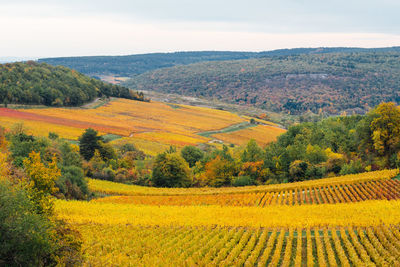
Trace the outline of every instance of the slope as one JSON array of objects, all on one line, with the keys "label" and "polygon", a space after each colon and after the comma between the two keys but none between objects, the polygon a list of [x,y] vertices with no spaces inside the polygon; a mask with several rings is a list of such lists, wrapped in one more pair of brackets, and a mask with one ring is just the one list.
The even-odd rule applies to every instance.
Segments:
[{"label": "slope", "polygon": [[253,105],[270,111],[300,114],[310,111],[317,113],[322,111],[331,114],[336,114],[346,111],[350,113],[362,113],[383,101],[395,101],[400,104],[400,97],[399,93],[400,83],[397,77],[400,75],[400,52],[360,52],[356,53],[307,54],[291,56],[268,57],[240,60],[196,63],[190,65],[159,69],[139,75],[124,84],[130,87],[139,90],[157,91],[167,93],[175,93],[183,95],[201,97],[246,105]]}]

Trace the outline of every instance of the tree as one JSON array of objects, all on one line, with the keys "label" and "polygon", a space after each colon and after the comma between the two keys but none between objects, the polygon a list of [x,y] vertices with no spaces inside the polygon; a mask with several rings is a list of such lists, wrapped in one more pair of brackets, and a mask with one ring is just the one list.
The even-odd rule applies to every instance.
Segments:
[{"label": "tree", "polygon": [[53,227],[45,214],[37,214],[34,203],[32,202],[27,193],[21,188],[14,188],[5,182],[0,181],[0,250],[0,266],[56,266],[56,260],[54,253],[57,245],[53,239],[52,233]]},{"label": "tree", "polygon": [[92,128],[88,128],[80,137],[79,140],[80,144],[79,142],[80,153],[86,161],[89,161],[93,156],[96,149],[100,149],[100,141],[102,141],[102,137],[98,136],[98,132]]},{"label": "tree", "polygon": [[206,180],[209,185],[218,187],[230,185],[236,172],[236,167],[234,162],[224,158],[219,155],[213,159],[205,164],[205,172],[204,176],[205,176],[204,180]]},{"label": "tree", "polygon": [[100,141],[99,144],[99,151],[101,156],[105,162],[109,162],[110,160],[118,158],[117,157],[116,152],[114,148],[111,144],[107,143],[104,143]]},{"label": "tree", "polygon": [[262,160],[264,155],[263,150],[263,149],[258,146],[257,142],[253,139],[251,139],[248,143],[246,147],[241,156],[242,158],[242,162],[256,162]]},{"label": "tree", "polygon": [[203,158],[204,153],[198,148],[194,146],[186,146],[181,150],[181,154],[184,159],[188,162],[190,168],[192,168],[196,163],[197,162]]},{"label": "tree", "polygon": [[262,161],[258,161],[256,162],[247,162],[243,163],[239,176],[246,176],[250,177],[252,181],[256,181],[256,180],[261,183],[265,182],[268,178],[268,174],[270,176],[269,169],[263,169],[263,166],[264,162]]},{"label": "tree", "polygon": [[172,154],[168,153],[163,153],[158,155],[157,154],[153,168],[152,181],[155,186],[162,187],[186,187],[190,186],[191,182],[191,173],[187,162],[179,155],[175,153]]},{"label": "tree", "polygon": [[307,168],[308,168],[308,163],[300,160],[295,160],[297,161],[293,161],[290,165],[289,174],[290,172],[290,182],[300,181],[304,180]]},{"label": "tree", "polygon": [[400,139],[400,111],[398,107],[394,103],[390,102],[391,103],[381,103],[373,112],[378,116],[374,119],[373,119],[370,126],[372,131],[372,136],[373,144],[375,149],[379,155],[388,157],[393,154],[395,149],[399,147]]},{"label": "tree", "polygon": [[53,209],[52,195],[54,195],[58,190],[55,185],[55,181],[61,176],[61,170],[57,167],[57,163],[55,157],[47,166],[41,162],[40,154],[33,151],[29,154],[29,158],[26,158],[23,163],[24,165],[26,174],[28,178],[29,186],[31,197],[38,205],[39,213],[44,213],[51,214]]}]

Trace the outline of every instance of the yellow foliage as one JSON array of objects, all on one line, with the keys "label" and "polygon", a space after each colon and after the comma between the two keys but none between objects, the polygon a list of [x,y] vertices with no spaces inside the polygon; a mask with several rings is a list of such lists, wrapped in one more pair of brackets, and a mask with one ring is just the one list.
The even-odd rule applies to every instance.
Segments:
[{"label": "yellow foliage", "polygon": [[399,169],[394,169],[392,170],[387,170],[370,172],[340,176],[329,178],[291,183],[256,186],[234,187],[228,187],[214,188],[210,187],[196,188],[158,188],[124,184],[101,180],[92,179],[88,179],[88,186],[92,191],[115,195],[184,195],[193,194],[197,195],[204,194],[216,194],[223,193],[227,194],[242,193],[271,192],[289,190],[302,189],[306,189],[314,187],[332,186],[346,184],[352,184],[370,181],[374,181],[391,179],[399,174]]},{"label": "yellow foliage", "polygon": [[3,153],[0,149],[0,181],[2,180],[6,180],[10,173],[10,167],[8,161],[8,153],[4,152]]},{"label": "yellow foliage", "polygon": [[336,153],[331,150],[331,148],[327,148],[325,151],[326,154],[329,159],[342,159],[343,157],[343,155],[339,153]]},{"label": "yellow foliage", "polygon": [[116,145],[122,145],[128,143],[134,144],[136,148],[137,148],[142,151],[146,154],[148,155],[155,156],[169,149],[170,145],[166,144],[159,143],[143,139],[134,138],[130,137],[126,137],[118,139],[111,141],[111,144]]},{"label": "yellow foliage", "polygon": [[[397,266],[400,246],[400,200],[374,200],[362,201],[361,195],[373,198],[380,194],[397,195],[400,183],[390,179],[399,174],[399,170],[386,170],[296,183],[242,188],[152,188],[119,184],[105,181],[89,180],[89,186],[102,192],[124,194],[134,196],[116,196],[93,200],[89,202],[56,200],[55,209],[59,217],[70,222],[78,228],[82,235],[84,250],[86,252],[84,266],[255,266],[276,265],[289,266],[293,261],[296,266],[311,266],[327,264],[338,267],[344,263],[356,266]],[[319,205],[297,205],[299,199],[310,197]],[[270,204],[263,207],[250,206],[261,202]],[[334,201],[348,202],[361,201],[353,203],[338,203]],[[298,192],[304,192],[302,196],[296,197]],[[339,194],[333,190],[341,190]]]},{"label": "yellow foliage", "polygon": [[196,144],[207,142],[209,139],[201,136],[192,134],[193,135],[186,135],[167,132],[143,132],[145,133],[141,133],[135,134],[134,133],[133,138],[138,139],[142,139],[163,144],[168,144],[180,147],[182,147],[186,145],[198,145]]},{"label": "yellow foliage", "polygon": [[343,184],[337,187],[326,186],[324,187],[316,187],[305,189],[285,190],[272,192],[225,194],[221,193],[220,194],[184,195],[147,195],[125,196],[114,196],[91,200],[97,202],[117,203],[126,204],[163,205],[178,205],[182,206],[195,205],[209,205],[232,206],[255,206],[264,207],[272,205],[301,205],[356,202],[368,200],[383,200],[400,199],[400,197],[397,191],[400,186],[400,182],[391,180],[381,180],[379,181],[358,183],[354,184]]},{"label": "yellow foliage", "polygon": [[29,180],[29,191],[30,191],[32,200],[38,203],[43,212],[48,213],[52,211],[53,202],[51,195],[55,193],[59,190],[55,185],[55,181],[61,176],[61,170],[57,166],[56,156],[52,160],[47,166],[41,162],[40,154],[33,151],[28,155],[30,156],[23,161],[25,172]]},{"label": "yellow foliage", "polygon": [[[158,227],[123,225],[82,224],[78,226],[84,240],[83,249],[86,253],[84,266],[257,266],[264,266],[269,262],[275,266],[281,261],[281,266],[290,266],[292,260],[295,266],[313,266],[325,260],[321,257],[327,256],[330,266],[341,266],[351,261],[354,266],[382,266],[398,266],[399,260],[395,257],[397,249],[398,225],[390,226],[381,225],[367,228],[339,227],[334,229],[325,227],[319,228],[300,227],[276,228],[208,227],[188,227],[176,226]],[[382,237],[383,232],[387,238],[380,239],[376,236]],[[386,240],[392,240],[393,244],[388,244]]]},{"label": "yellow foliage", "polygon": [[60,125],[39,121],[32,121],[34,120],[16,118],[0,116],[0,122],[3,127],[10,128],[17,123],[23,123],[26,128],[28,133],[39,136],[48,136],[48,132],[52,132],[56,133],[62,138],[73,140],[75,140],[84,132],[84,128],[76,128],[64,125]]}]

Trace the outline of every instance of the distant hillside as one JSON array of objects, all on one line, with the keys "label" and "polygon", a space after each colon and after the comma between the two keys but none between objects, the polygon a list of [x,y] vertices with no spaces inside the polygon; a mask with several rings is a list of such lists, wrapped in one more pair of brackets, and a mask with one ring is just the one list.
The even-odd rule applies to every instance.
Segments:
[{"label": "distant hillside", "polygon": [[246,52],[177,52],[175,53],[161,53],[143,54],[123,56],[99,56],[77,57],[49,58],[39,59],[38,62],[45,62],[52,65],[63,65],[77,70],[83,73],[93,76],[102,75],[131,76],[143,73],[151,70],[178,65],[185,65],[198,62],[211,61],[245,59],[253,57],[258,53]]},{"label": "distant hillside", "polygon": [[29,60],[27,63],[9,63],[0,65],[0,103],[9,104],[7,103],[26,104],[40,104],[50,106],[76,106],[90,101],[98,97],[104,96],[111,97],[109,96],[140,100],[144,100],[143,94],[134,92],[125,87],[108,84],[89,77],[68,68],[60,66],[56,67],[43,63],[37,63]]},{"label": "distant hillside", "polygon": [[275,56],[282,56],[306,54],[317,54],[337,52],[343,52],[348,53],[353,52],[400,51],[400,48],[376,48],[372,49],[358,48],[334,47],[336,48],[307,48],[285,49],[261,52],[238,52],[216,51],[186,52],[141,54],[122,56],[97,56],[75,57],[44,58],[37,61],[47,63],[55,66],[60,65],[68,67],[93,77],[105,75],[120,76],[134,76],[149,71],[161,68],[172,67],[178,65],[186,65],[194,63],[209,61],[236,60]]},{"label": "distant hillside", "polygon": [[383,101],[394,101],[400,104],[400,52],[398,48],[374,49],[374,52],[365,49],[360,52],[320,53],[314,49],[312,53],[301,53],[309,50],[300,50],[298,55],[265,57],[241,60],[210,62],[204,62],[183,66],[160,69],[140,74],[124,84],[136,90],[148,90],[192,96],[212,98],[228,102],[255,106],[277,112],[289,112],[293,114],[300,114],[309,110],[316,113],[324,111],[330,114],[336,114],[344,111],[362,113]]}]

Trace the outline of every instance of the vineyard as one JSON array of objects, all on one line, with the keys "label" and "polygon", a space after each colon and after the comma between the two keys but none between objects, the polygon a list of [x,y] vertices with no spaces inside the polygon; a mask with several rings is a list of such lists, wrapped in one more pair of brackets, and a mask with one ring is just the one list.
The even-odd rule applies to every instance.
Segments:
[{"label": "vineyard", "polygon": [[85,246],[88,256],[87,260],[91,266],[398,266],[400,254],[400,230],[398,226],[354,227],[288,228],[205,227],[189,227],[183,226],[161,227],[132,226],[118,225],[106,227],[96,224],[86,224],[79,228],[88,241]]},{"label": "vineyard", "polygon": [[208,137],[202,137],[199,133],[224,129],[239,124],[248,122],[251,118],[216,109],[154,102],[146,102],[121,99],[115,99],[97,108],[49,108],[16,110],[4,108],[0,108],[0,122],[3,127],[10,128],[16,123],[23,123],[33,135],[47,136],[49,132],[57,133],[60,137],[72,140],[76,140],[86,128],[93,128],[101,134],[112,134],[120,137],[119,142],[128,142],[135,143],[137,147],[151,155],[159,153],[160,147],[172,145],[178,147],[182,147],[186,145],[194,145],[211,141],[216,138],[228,143],[239,145],[246,143],[252,138],[262,145],[275,140],[277,136],[286,131],[269,122],[261,120],[256,122],[267,125],[251,125],[250,128],[235,132]]},{"label": "vineyard", "polygon": [[400,181],[396,179],[399,170],[386,170],[296,183],[234,188],[179,188],[171,189],[142,187],[89,179],[89,187],[93,190],[110,196],[89,201],[56,201],[56,210],[60,217],[69,221],[76,226],[84,237],[85,266],[400,266]]}]

